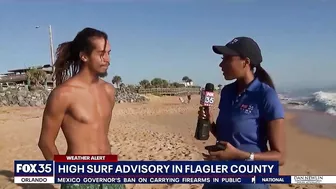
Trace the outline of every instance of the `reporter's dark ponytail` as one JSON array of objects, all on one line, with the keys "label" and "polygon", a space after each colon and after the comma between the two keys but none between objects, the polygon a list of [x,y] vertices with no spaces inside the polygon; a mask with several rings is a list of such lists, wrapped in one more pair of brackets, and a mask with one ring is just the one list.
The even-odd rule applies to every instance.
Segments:
[{"label": "reporter's dark ponytail", "polygon": [[254,68],[256,68],[255,75],[261,82],[265,83],[275,90],[275,87],[273,82],[269,74],[259,65]]}]

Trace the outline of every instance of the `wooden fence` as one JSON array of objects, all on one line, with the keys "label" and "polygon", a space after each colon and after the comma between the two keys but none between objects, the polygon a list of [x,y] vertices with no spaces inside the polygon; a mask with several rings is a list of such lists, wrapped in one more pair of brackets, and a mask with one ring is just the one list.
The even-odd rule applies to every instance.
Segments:
[{"label": "wooden fence", "polygon": [[156,88],[144,89],[140,89],[137,91],[141,94],[147,94],[164,95],[175,96],[182,95],[186,95],[188,92],[192,94],[199,94],[200,92],[200,88],[182,87],[184,88]]}]

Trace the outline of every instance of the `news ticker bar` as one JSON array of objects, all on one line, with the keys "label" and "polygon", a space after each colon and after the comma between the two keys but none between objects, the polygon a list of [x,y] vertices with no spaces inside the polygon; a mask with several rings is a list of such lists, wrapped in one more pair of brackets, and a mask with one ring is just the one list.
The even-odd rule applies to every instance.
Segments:
[{"label": "news ticker bar", "polygon": [[92,176],[89,174],[98,174],[106,176],[117,175],[122,177],[126,175],[138,174],[141,175],[162,175],[164,176],[168,174],[176,175],[180,175],[196,174],[208,176],[208,174],[212,174],[220,176],[224,174],[227,176],[251,175],[249,176],[264,176],[268,175],[277,176],[279,175],[279,169],[278,162],[261,162],[243,161],[239,162],[237,161],[233,162],[207,161],[129,161],[107,162],[75,162],[33,161],[14,161],[14,176],[52,176],[56,177],[62,175],[86,174]]},{"label": "news ticker bar", "polygon": [[183,183],[187,184],[198,183],[210,183],[235,184],[239,183],[252,184],[258,183],[263,184],[313,184],[317,183],[326,184],[336,184],[336,176],[279,176],[279,167],[278,162],[266,161],[118,161],[117,156],[113,155],[80,155],[75,156],[55,156],[55,161],[14,161],[14,183],[21,183],[86,183],[90,184],[99,183],[106,183],[110,184],[117,183],[142,183],[147,184],[170,183]]},{"label": "news ticker bar", "polygon": [[48,183],[53,184],[94,184],[96,183],[113,184],[174,184],[178,183],[183,184],[204,184],[208,183],[215,184],[336,184],[336,176],[288,176],[266,177],[255,176],[251,177],[217,177],[219,176],[211,177],[191,177],[185,176],[175,177],[161,177],[163,176],[149,177],[140,176],[134,177],[91,177],[80,175],[74,175],[71,177],[30,177],[14,176],[14,183],[23,184],[30,184],[34,183],[39,184],[44,184]]}]

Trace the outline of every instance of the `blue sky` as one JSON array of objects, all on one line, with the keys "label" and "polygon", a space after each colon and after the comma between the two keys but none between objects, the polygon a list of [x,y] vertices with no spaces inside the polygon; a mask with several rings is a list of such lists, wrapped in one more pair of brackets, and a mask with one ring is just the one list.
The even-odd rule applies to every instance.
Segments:
[{"label": "blue sky", "polygon": [[[137,83],[141,80],[159,77],[172,81],[180,81],[182,77],[186,75],[190,77],[198,84],[203,85],[207,82],[218,84],[229,83],[224,80],[218,65],[222,59],[211,51],[211,46],[215,44],[224,44],[237,36],[250,36],[258,42],[262,50],[264,58],[263,67],[270,73],[279,88],[298,88],[331,86],[336,83],[335,75],[336,65],[334,56],[336,52],[336,1],[318,0],[163,0],[124,0],[104,0],[100,2],[74,1],[70,3],[64,0],[57,3],[51,1],[23,3],[17,1],[0,3],[0,72],[5,72],[10,69],[50,63],[48,31],[48,24],[52,25],[54,37],[54,47],[63,42],[72,40],[78,31],[86,27],[93,27],[105,31],[109,36],[112,49],[108,80],[114,75],[119,74],[125,83]],[[39,30],[34,28],[40,26]]]}]

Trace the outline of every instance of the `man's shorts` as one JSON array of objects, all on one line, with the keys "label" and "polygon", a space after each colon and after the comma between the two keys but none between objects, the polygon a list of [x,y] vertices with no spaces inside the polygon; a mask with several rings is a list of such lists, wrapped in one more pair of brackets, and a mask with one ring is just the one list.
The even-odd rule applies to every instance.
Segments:
[{"label": "man's shorts", "polygon": [[125,185],[121,184],[62,184],[61,187],[61,189],[126,189]]}]

